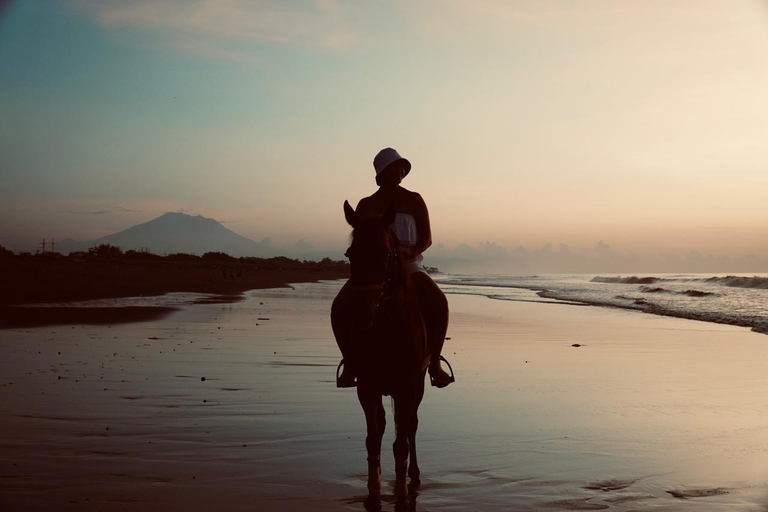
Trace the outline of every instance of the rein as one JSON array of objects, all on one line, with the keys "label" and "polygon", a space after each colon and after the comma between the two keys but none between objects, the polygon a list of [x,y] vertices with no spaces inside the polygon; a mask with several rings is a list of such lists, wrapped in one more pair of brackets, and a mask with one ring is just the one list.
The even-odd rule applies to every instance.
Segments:
[{"label": "rein", "polygon": [[349,285],[352,290],[359,291],[368,291],[381,290],[376,299],[374,310],[374,316],[382,301],[391,289],[391,285],[393,281],[393,273],[395,278],[401,270],[400,264],[401,260],[399,250],[399,241],[390,231],[390,240],[392,241],[393,247],[387,256],[388,260],[387,269],[383,281],[375,283],[365,284],[358,284],[350,283]]},{"label": "rein", "polygon": [[402,269],[400,267],[401,260],[399,252],[399,244],[396,237],[392,236],[393,242],[393,249],[388,256],[388,264],[382,291],[377,298],[374,308],[374,315],[382,303],[382,299],[385,299],[392,287],[393,277],[397,278]]}]

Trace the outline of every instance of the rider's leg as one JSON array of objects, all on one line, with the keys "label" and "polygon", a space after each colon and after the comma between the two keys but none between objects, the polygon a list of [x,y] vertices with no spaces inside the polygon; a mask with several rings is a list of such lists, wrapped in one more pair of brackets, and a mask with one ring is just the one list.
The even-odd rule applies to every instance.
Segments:
[{"label": "rider's leg", "polygon": [[350,385],[354,382],[355,376],[351,355],[351,341],[353,324],[352,311],[352,299],[353,299],[349,282],[346,282],[332,303],[331,314],[331,322],[334,335],[345,362],[340,379],[340,384],[345,384]]},{"label": "rider's leg", "polygon": [[449,384],[449,376],[443,369],[439,359],[445,340],[449,319],[448,303],[445,295],[429,275],[423,272],[417,272],[410,275],[414,286],[421,311],[425,321],[430,352],[430,360],[429,373],[435,380],[438,387],[444,387]]}]

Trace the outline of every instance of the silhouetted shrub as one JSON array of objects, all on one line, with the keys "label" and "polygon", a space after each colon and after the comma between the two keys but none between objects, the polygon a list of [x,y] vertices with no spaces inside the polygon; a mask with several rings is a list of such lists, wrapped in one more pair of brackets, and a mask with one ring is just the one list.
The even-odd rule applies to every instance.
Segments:
[{"label": "silhouetted shrub", "polygon": [[33,256],[35,260],[41,260],[45,261],[52,260],[57,260],[67,258],[61,254],[57,252],[45,251],[47,252],[38,252]]},{"label": "silhouetted shrub", "polygon": [[13,252],[7,249],[2,246],[0,246],[0,259],[4,259],[13,258],[16,256]]},{"label": "silhouetted shrub", "polygon": [[102,259],[114,259],[124,255],[120,247],[114,246],[110,244],[102,244],[98,246],[88,249],[88,253],[90,256]]},{"label": "silhouetted shrub", "polygon": [[225,253],[221,252],[207,252],[203,254],[202,259],[206,260],[217,261],[234,261],[235,258]]},{"label": "silhouetted shrub", "polygon": [[171,261],[196,261],[200,260],[200,257],[192,254],[180,253],[175,253],[171,254],[165,255],[165,259]]},{"label": "silhouetted shrub", "polygon": [[142,249],[138,251],[134,250],[129,250],[124,253],[124,258],[131,260],[156,260],[164,258],[159,255],[150,252],[146,249]]}]

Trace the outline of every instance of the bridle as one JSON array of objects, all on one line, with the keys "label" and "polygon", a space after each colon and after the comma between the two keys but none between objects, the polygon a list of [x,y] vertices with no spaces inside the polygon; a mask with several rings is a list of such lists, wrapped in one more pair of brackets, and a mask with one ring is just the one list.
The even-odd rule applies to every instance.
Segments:
[{"label": "bridle", "polygon": [[390,230],[388,234],[392,245],[391,249],[387,252],[387,267],[382,281],[373,283],[363,284],[356,284],[350,280],[349,287],[354,291],[370,291],[381,290],[378,295],[374,304],[374,315],[382,303],[382,299],[386,298],[392,287],[393,277],[398,275],[401,260],[399,250],[399,241]]}]

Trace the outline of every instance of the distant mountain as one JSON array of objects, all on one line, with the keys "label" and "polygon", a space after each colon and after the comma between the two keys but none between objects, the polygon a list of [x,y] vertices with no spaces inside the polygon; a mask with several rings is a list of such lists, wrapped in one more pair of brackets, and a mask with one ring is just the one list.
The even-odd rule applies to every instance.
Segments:
[{"label": "distant mountain", "polygon": [[77,241],[70,239],[61,241],[58,248],[62,254],[78,251],[86,251],[91,247],[103,244],[110,244],[126,250],[140,250],[144,248],[155,254],[185,253],[201,255],[207,252],[223,252],[236,257],[245,256],[268,257],[275,256],[276,252],[268,239],[256,242],[231,231],[214,219],[180,213],[169,212],[151,221],[137,225],[120,232],[90,241]]}]

